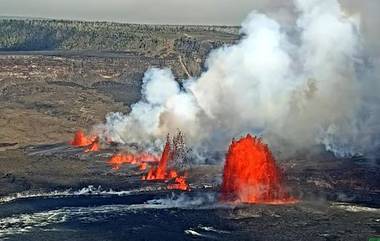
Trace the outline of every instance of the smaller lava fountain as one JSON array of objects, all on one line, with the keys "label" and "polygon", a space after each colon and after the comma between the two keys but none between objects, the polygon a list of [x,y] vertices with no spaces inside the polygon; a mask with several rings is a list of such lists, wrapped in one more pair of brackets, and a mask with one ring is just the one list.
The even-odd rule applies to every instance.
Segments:
[{"label": "smaller lava fountain", "polygon": [[99,150],[99,137],[95,136],[86,136],[82,130],[79,130],[75,132],[74,139],[69,143],[73,146],[78,147],[87,147],[85,151],[86,152],[100,151]]},{"label": "smaller lava fountain", "polygon": [[267,145],[263,143],[260,139],[248,135],[237,141],[233,140],[228,151],[224,168],[222,188],[221,191],[221,200],[228,202],[258,203],[271,204],[283,204],[296,202],[296,199],[290,196],[283,185],[280,171],[276,165],[275,161]]},{"label": "smaller lava fountain", "polygon": [[[172,148],[170,144],[170,139],[168,135],[162,155],[157,167],[152,167],[145,176],[142,177],[142,180],[150,180],[165,181],[169,181],[173,182],[168,185],[168,189],[189,190],[189,186],[186,180],[186,175],[180,176],[176,170],[172,169],[169,170],[168,165],[169,167],[169,162],[173,160],[176,155],[175,150],[177,148]],[[178,138],[174,138],[173,146],[176,147],[177,145],[175,142]]]},{"label": "smaller lava fountain", "polygon": [[161,158],[157,167],[155,168],[151,168],[145,177],[143,177],[143,180],[164,180],[170,178],[171,174],[167,172],[167,165],[170,158],[171,152],[170,146],[169,139],[168,139],[165,145]]},{"label": "smaller lava fountain", "polygon": [[94,140],[90,137],[87,137],[82,130],[79,130],[75,132],[74,139],[69,143],[72,145],[78,147],[82,147],[90,145],[93,141]]}]

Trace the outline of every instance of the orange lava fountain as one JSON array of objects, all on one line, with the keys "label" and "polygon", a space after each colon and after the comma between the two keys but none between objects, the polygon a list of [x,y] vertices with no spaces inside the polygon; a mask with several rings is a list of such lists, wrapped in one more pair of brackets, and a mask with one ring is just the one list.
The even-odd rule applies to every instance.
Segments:
[{"label": "orange lava fountain", "polygon": [[85,150],[85,152],[90,152],[99,151],[100,147],[99,146],[99,141],[100,143],[99,137],[95,136],[86,136],[82,130],[79,130],[75,132],[74,139],[71,141],[70,142],[71,145],[77,147],[87,147]]},{"label": "orange lava fountain", "polygon": [[113,155],[108,161],[108,163],[112,165],[114,170],[116,170],[120,169],[121,165],[124,164],[134,164],[139,165],[139,169],[141,170],[145,170],[147,166],[147,163],[154,163],[158,162],[158,157],[154,155],[148,153],[132,154],[131,153],[125,154],[120,153]]},{"label": "orange lava fountain", "polygon": [[95,138],[93,137],[87,137],[82,130],[79,130],[75,132],[74,139],[69,143],[72,145],[78,147],[82,147],[87,146],[93,143]]},{"label": "orange lava fountain", "polygon": [[143,180],[164,180],[168,178],[170,178],[166,171],[168,162],[170,158],[171,152],[169,140],[168,140],[165,145],[161,158],[157,167],[158,168],[151,168],[145,177],[143,177]]},{"label": "orange lava fountain", "polygon": [[168,184],[168,189],[184,190],[189,190],[189,186],[186,180],[186,176],[181,176],[174,170],[167,170],[168,164],[170,160],[172,160],[174,154],[173,153],[171,149],[169,137],[168,136],[161,158],[157,167],[152,167],[145,176],[142,177],[142,180],[146,180],[167,181],[171,181],[174,183]]},{"label": "orange lava fountain", "polygon": [[222,201],[231,202],[256,203],[275,204],[280,204],[293,203],[298,200],[290,196],[284,187],[281,178],[281,173],[277,166],[273,157],[267,145],[262,143],[260,139],[248,135],[237,141],[232,141],[227,154],[224,169],[221,196]]}]

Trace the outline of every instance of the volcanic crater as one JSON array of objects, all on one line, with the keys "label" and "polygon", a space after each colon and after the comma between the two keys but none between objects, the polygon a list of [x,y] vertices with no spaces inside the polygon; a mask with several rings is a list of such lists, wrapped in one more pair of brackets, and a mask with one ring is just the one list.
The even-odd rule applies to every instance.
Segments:
[{"label": "volcanic crater", "polygon": [[187,74],[200,75],[207,55],[211,48],[233,43],[240,38],[234,27],[212,30],[187,28],[175,33],[170,30],[159,29],[154,34],[168,42],[157,54],[155,47],[148,44],[144,51],[98,51],[59,50],[1,52],[0,99],[1,110],[0,121],[0,239],[13,240],[308,240],[364,240],[380,233],[380,192],[379,159],[362,156],[339,158],[317,146],[305,153],[299,153],[288,159],[275,158],[265,141],[247,133],[228,143],[223,153],[215,153],[220,162],[198,162],[186,157],[192,146],[186,147],[186,136],[180,132],[163,140],[157,150],[147,150],[135,143],[117,143],[89,133],[94,125],[102,123],[107,112],[129,113],[132,105],[141,99],[142,75],[149,66],[172,66],[177,81]]}]

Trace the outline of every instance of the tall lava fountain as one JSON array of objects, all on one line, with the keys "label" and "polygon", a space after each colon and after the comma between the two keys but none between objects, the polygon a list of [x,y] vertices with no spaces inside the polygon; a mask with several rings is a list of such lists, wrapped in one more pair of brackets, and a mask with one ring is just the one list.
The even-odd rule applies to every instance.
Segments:
[{"label": "tall lava fountain", "polygon": [[246,203],[270,203],[279,204],[295,202],[295,199],[288,194],[282,182],[281,172],[276,165],[275,161],[267,145],[263,144],[261,140],[250,135],[247,136],[237,141],[233,140],[230,146],[227,154],[224,168],[222,188],[221,191],[223,201],[236,201]]}]

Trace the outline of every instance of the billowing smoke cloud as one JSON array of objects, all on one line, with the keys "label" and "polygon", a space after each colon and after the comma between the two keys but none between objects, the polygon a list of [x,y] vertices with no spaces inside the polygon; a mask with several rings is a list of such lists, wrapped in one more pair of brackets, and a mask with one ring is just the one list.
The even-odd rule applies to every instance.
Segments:
[{"label": "billowing smoke cloud", "polygon": [[114,141],[146,144],[162,138],[168,133],[173,133],[180,129],[194,148],[203,147],[209,150],[224,150],[232,138],[250,132],[262,136],[273,147],[280,148],[284,143],[294,151],[316,145],[321,144],[338,155],[350,155],[358,153],[369,153],[379,148],[380,144],[379,101],[379,82],[371,72],[369,59],[363,56],[358,18],[344,15],[337,0],[295,0],[296,9],[299,15],[296,25],[291,28],[282,26],[274,20],[262,14],[255,12],[251,13],[243,23],[241,29],[242,39],[235,45],[222,47],[211,52],[206,62],[206,70],[200,77],[183,81],[184,86],[180,87],[169,69],[151,69],[146,72],[143,81],[142,100],[132,106],[132,111],[127,115],[112,113],[108,115],[106,123],[103,127]]}]

